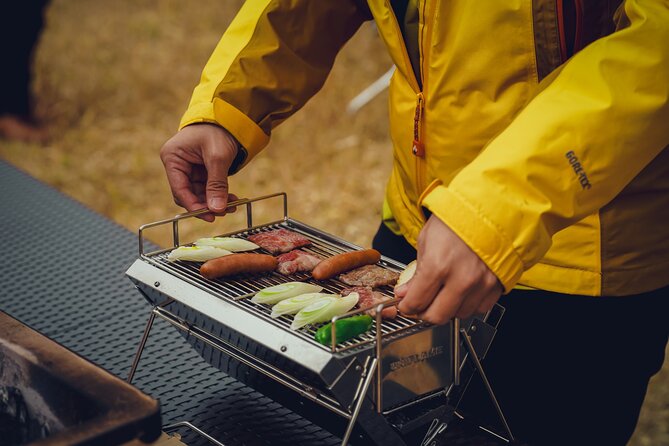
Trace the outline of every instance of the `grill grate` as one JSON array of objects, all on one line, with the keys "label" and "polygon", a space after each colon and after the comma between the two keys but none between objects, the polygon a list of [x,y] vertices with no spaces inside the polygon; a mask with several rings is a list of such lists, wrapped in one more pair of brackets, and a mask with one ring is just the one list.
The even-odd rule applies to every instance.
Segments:
[{"label": "grill grate", "polygon": [[[230,302],[306,340],[317,347],[330,351],[330,348],[315,341],[314,336],[318,327],[310,325],[297,330],[290,329],[292,317],[285,315],[275,319],[271,318],[271,306],[266,304],[258,304],[251,301],[251,297],[263,288],[292,281],[299,281],[316,284],[322,287],[328,292],[337,294],[349,286],[335,279],[325,281],[316,281],[307,273],[301,273],[285,276],[275,272],[262,274],[240,275],[221,279],[209,280],[204,278],[199,271],[200,264],[196,262],[182,261],[169,262],[167,258],[169,250],[142,256],[148,261],[158,267],[202,289],[219,298]],[[297,232],[311,240],[311,245],[300,249],[325,258],[354,249],[354,246],[335,239],[317,230],[290,219],[226,235],[245,239],[254,234],[282,228]],[[384,319],[381,326],[383,337],[392,336],[401,332],[422,327],[424,323],[398,315],[396,319],[388,320]],[[357,348],[375,341],[376,329],[374,325],[371,330],[337,346],[338,352]],[[381,266],[399,272],[400,267],[382,259]],[[390,299],[394,297],[391,287],[377,289]]]}]

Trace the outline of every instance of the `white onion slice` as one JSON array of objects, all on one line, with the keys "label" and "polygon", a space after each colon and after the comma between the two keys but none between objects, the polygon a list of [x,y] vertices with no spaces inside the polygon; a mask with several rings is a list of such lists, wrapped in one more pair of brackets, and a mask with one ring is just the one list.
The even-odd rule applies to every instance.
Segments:
[{"label": "white onion slice", "polygon": [[216,258],[232,254],[230,251],[220,248],[209,246],[180,246],[172,251],[168,256],[168,261],[172,261],[181,260],[203,262]]},{"label": "white onion slice", "polygon": [[300,282],[288,282],[262,289],[252,298],[252,302],[272,305],[289,298],[309,293],[317,293],[323,290],[323,287],[317,285]]},{"label": "white onion slice", "polygon": [[359,299],[359,293],[353,292],[346,296],[339,298],[325,299],[317,300],[300,310],[295,316],[290,329],[298,329],[306,325],[314,323],[330,321],[335,316],[344,314],[356,305]]},{"label": "white onion slice", "polygon": [[408,264],[406,268],[400,273],[397,283],[395,287],[399,286],[407,282],[414,276],[416,269],[417,265],[417,261],[415,260]]},{"label": "white onion slice", "polygon": [[335,298],[333,294],[319,293],[308,293],[286,299],[279,302],[273,306],[271,316],[273,319],[285,314],[294,314],[315,301],[321,299],[333,299]]},{"label": "white onion slice", "polygon": [[234,252],[252,251],[260,248],[256,244],[244,239],[233,237],[211,237],[209,238],[201,238],[195,241],[195,245],[200,246],[211,246],[225,249]]}]

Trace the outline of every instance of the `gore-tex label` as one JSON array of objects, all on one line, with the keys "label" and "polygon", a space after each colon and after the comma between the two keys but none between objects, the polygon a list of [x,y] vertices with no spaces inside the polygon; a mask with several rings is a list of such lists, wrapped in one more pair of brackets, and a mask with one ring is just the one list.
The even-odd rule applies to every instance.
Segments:
[{"label": "gore-tex label", "polygon": [[565,155],[573,169],[575,173],[578,178],[580,184],[584,190],[592,187],[590,183],[586,173],[574,152],[575,151],[568,151]]}]

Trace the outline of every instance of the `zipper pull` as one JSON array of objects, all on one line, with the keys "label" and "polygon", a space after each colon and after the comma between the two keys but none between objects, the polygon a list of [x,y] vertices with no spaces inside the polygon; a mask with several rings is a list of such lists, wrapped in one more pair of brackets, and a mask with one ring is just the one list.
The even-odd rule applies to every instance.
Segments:
[{"label": "zipper pull", "polygon": [[422,93],[417,93],[417,103],[415,111],[414,120],[414,136],[412,149],[412,153],[416,156],[423,158],[425,157],[425,148],[423,143],[421,139],[421,124],[423,112],[423,97]]}]

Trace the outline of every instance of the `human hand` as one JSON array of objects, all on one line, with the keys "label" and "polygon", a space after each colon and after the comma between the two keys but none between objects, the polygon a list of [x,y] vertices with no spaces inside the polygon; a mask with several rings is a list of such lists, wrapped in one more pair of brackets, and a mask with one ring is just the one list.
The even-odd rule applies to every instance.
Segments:
[{"label": "human hand", "polygon": [[224,215],[229,200],[237,200],[236,196],[228,193],[228,171],[236,156],[238,149],[236,140],[222,127],[212,124],[196,124],[185,127],[166,142],[161,149],[160,156],[164,166],[169,184],[176,204],[190,211],[208,207],[213,213],[200,215],[200,218],[212,222],[215,214]]},{"label": "human hand", "polygon": [[395,295],[402,299],[397,307],[402,313],[414,315],[421,319],[436,324],[444,324],[454,317],[467,318],[476,313],[486,313],[501,296],[503,289],[498,279],[481,259],[445,224],[432,214],[419,235],[417,250],[418,255],[416,272],[411,280],[395,289]]}]

